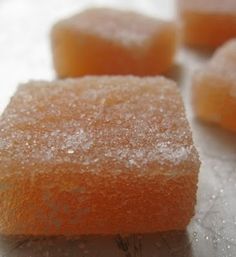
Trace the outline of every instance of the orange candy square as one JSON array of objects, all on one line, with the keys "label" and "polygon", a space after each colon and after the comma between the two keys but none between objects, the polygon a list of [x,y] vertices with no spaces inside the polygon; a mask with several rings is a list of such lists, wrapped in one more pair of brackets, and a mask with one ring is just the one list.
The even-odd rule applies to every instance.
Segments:
[{"label": "orange candy square", "polygon": [[193,103],[195,112],[198,117],[204,120],[215,123],[219,125],[228,129],[236,132],[236,78],[235,74],[236,68],[236,40],[231,40],[216,51],[209,63],[204,68],[197,72],[195,74],[193,78]]},{"label": "orange candy square", "polygon": [[194,213],[199,165],[199,161],[185,113],[180,93],[174,82],[160,77],[141,78],[129,76],[105,77],[89,77],[49,82],[31,82],[20,87],[0,119],[0,210],[0,234],[50,235],[111,234],[123,233],[139,233],[185,229]]},{"label": "orange candy square", "polygon": [[230,39],[236,37],[236,1],[234,0],[178,0],[178,5],[179,13],[183,23],[185,42],[190,45],[197,46],[217,47],[218,46]]},{"label": "orange candy square", "polygon": [[58,22],[53,28],[51,34],[52,48],[54,64],[58,77],[76,77],[86,75],[125,75],[129,74],[138,75],[150,75],[162,73],[168,70],[172,65],[178,41],[177,33],[178,33],[175,23],[159,20],[132,12],[101,8],[89,9],[70,18]]}]

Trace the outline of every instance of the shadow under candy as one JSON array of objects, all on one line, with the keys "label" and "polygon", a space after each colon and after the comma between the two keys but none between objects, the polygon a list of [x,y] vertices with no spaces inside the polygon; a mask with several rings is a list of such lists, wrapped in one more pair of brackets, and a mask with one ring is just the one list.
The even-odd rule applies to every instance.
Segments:
[{"label": "shadow under candy", "polygon": [[37,237],[15,236],[0,236],[0,257],[63,257],[67,256],[72,257],[152,257],[156,256],[161,257],[191,257],[192,256],[191,244],[187,232],[183,231],[172,231],[170,232],[164,232],[151,234],[122,236],[121,235],[109,236],[92,236],[70,237],[65,237],[61,236],[55,237]]},{"label": "shadow under candy", "polygon": [[179,63],[174,63],[170,69],[164,74],[164,76],[170,79],[175,81],[179,87],[180,86],[182,85],[182,82],[184,70],[183,66]]}]

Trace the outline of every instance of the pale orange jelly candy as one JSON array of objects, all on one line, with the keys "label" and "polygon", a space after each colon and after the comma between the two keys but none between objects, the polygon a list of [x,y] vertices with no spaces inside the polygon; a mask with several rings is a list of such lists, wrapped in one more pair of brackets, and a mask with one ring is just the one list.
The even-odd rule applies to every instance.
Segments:
[{"label": "pale orange jelly candy", "polygon": [[183,21],[185,40],[187,44],[198,46],[217,47],[231,38],[236,37],[236,0],[178,0],[178,6],[180,15]]},{"label": "pale orange jelly candy", "polygon": [[223,46],[217,50],[210,62],[201,70],[195,73],[193,80],[193,102],[195,111],[197,116],[202,119],[208,121],[219,124],[224,127],[236,132],[236,60],[236,40],[231,40]]},{"label": "pale orange jelly candy", "polygon": [[20,87],[2,116],[0,122],[0,233],[7,234],[58,235],[137,233],[184,229],[194,213],[199,165],[198,155],[195,149],[179,91],[174,83],[161,77],[143,78],[128,76],[107,77],[89,77],[51,82],[31,82]]},{"label": "pale orange jelly candy", "polygon": [[89,9],[68,19],[60,21],[53,27],[51,35],[54,64],[57,73],[59,77],[75,77],[84,75],[117,74],[117,75],[124,74],[149,75],[158,74],[166,71],[171,67],[176,49],[177,39],[177,28],[175,23],[163,21],[148,17],[132,12],[101,8]]}]

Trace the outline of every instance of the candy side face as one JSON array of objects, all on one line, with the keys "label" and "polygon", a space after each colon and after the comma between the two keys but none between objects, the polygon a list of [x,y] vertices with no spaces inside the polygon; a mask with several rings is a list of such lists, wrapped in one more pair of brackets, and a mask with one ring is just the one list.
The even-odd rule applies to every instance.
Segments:
[{"label": "candy side face", "polygon": [[172,64],[176,49],[177,41],[177,26],[172,22],[166,22],[147,17],[137,13],[101,8],[96,9],[90,9],[83,12],[68,19],[60,21],[53,27],[51,35],[53,58],[56,71],[59,77],[76,77],[86,75],[100,75],[104,74],[117,75],[123,74],[146,75],[158,74],[168,70]]},{"label": "candy side face", "polygon": [[185,42],[190,45],[197,46],[217,47],[228,40],[236,36],[236,2],[233,0],[222,1],[216,0],[205,1],[201,0],[190,0],[192,1],[184,0],[179,0],[178,3],[179,14],[183,22],[183,26]]},{"label": "candy side face", "polygon": [[235,93],[236,85],[235,81],[236,77],[235,75],[236,63],[236,41],[232,40],[217,50],[213,57],[206,66],[203,70],[196,72],[193,78],[193,103],[195,112],[198,117],[204,120],[212,122],[220,125],[224,127],[233,131],[236,131],[236,123],[235,119],[236,115],[236,97]]},{"label": "candy side face", "polygon": [[173,82],[159,77],[141,79],[136,77],[87,77],[80,79],[50,82],[32,82],[20,87],[2,116],[0,122],[0,209],[5,211],[0,212],[0,233],[7,234],[60,235],[97,234],[140,233],[179,229],[184,229],[194,213],[199,165],[198,155],[194,147],[191,134],[178,89]]}]

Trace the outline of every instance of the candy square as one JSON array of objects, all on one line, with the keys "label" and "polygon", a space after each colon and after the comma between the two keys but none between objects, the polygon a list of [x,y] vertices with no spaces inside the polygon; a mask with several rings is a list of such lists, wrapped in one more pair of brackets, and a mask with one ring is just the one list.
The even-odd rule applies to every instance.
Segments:
[{"label": "candy square", "polygon": [[174,82],[160,77],[141,78],[129,76],[105,77],[89,77],[49,82],[33,82],[20,86],[0,120],[0,210],[0,234],[48,235],[112,234],[123,233],[140,233],[184,229],[187,225],[194,213],[198,177],[199,161],[185,113],[180,93]]},{"label": "candy square", "polygon": [[235,73],[236,69],[236,40],[231,40],[216,51],[212,58],[206,66],[202,69],[196,72],[193,78],[193,103],[196,116],[203,120],[215,123],[221,126],[236,132],[236,77]]},{"label": "candy square", "polygon": [[58,22],[52,29],[51,35],[53,58],[55,69],[59,77],[76,77],[86,75],[125,75],[129,74],[138,75],[149,75],[158,74],[166,71],[171,67],[175,54],[177,42],[177,28],[175,23],[159,20],[129,11],[124,11],[102,8],[89,9],[70,18]]},{"label": "candy square", "polygon": [[191,45],[198,46],[217,47],[231,38],[236,37],[236,1],[234,0],[178,0],[178,6],[179,12],[183,22],[184,34],[185,39],[186,43]]}]

